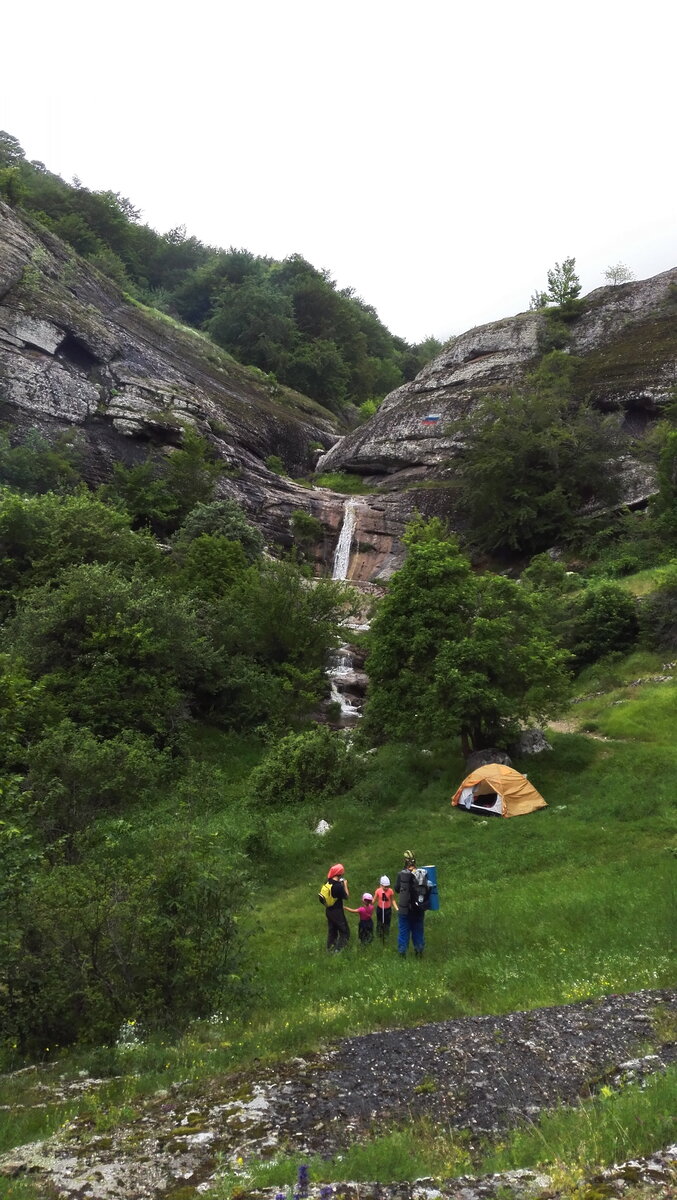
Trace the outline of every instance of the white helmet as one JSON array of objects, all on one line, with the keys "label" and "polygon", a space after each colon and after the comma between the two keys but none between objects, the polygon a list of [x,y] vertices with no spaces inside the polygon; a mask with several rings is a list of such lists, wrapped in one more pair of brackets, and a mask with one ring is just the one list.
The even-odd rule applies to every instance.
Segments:
[{"label": "white helmet", "polygon": [[373,899],[372,893],[366,892],[362,895],[362,900],[367,902],[371,902]]},{"label": "white helmet", "polygon": [[380,879],[380,887],[390,887],[390,882],[389,878],[387,875],[383,875]]}]

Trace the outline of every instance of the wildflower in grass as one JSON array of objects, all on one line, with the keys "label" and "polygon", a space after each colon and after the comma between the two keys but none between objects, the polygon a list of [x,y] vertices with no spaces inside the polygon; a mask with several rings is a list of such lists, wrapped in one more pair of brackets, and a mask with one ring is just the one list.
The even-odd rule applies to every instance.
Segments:
[{"label": "wildflower in grass", "polygon": [[295,1195],[300,1200],[306,1200],[309,1192],[309,1170],[307,1164],[300,1164],[298,1170],[297,1185]]},{"label": "wildflower in grass", "polygon": [[332,1185],[322,1185],[320,1189],[320,1200],[331,1200],[332,1195],[334,1190]]},{"label": "wildflower in grass", "polygon": [[282,1191],[278,1191],[275,1196],[275,1200],[286,1200],[286,1193]]}]

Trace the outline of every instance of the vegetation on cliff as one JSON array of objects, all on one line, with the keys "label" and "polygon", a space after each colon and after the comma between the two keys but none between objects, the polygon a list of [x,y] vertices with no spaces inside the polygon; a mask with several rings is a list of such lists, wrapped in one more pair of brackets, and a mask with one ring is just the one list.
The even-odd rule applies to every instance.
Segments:
[{"label": "vegetation on cliff", "polygon": [[378,400],[405,380],[412,379],[440,347],[434,338],[414,346],[390,333],[371,306],[355,295],[351,288],[339,289],[327,270],[318,269],[297,253],[281,262],[240,249],[224,250],[204,245],[181,226],[162,235],[140,222],[140,213],[128,199],[112,191],[92,192],[76,181],[70,185],[38,162],[27,162],[22,148],[14,136],[0,131],[0,196],[50,229],[133,297],[207,332],[214,341],[244,363],[258,367],[269,376],[339,412],[349,405]]}]

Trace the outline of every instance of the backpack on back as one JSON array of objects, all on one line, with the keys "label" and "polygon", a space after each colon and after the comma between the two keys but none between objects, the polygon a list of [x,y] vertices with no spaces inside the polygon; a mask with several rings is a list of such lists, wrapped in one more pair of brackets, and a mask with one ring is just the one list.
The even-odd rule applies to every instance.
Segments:
[{"label": "backpack on back", "polygon": [[421,913],[427,910],[430,906],[430,895],[432,890],[432,886],[428,879],[427,872],[422,868],[417,868],[412,872],[409,884],[410,908],[411,912]]},{"label": "backpack on back", "polygon": [[318,893],[318,898],[321,904],[326,907],[330,907],[334,905],[336,901],[336,897],[332,893],[333,880],[327,880],[320,889]]}]

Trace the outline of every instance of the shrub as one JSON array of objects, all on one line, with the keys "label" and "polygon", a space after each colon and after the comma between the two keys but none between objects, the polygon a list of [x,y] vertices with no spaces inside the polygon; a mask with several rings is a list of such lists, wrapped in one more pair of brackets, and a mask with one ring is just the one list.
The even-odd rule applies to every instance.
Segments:
[{"label": "shrub", "polygon": [[638,630],[637,603],[633,596],[621,586],[610,581],[588,587],[578,601],[574,609],[573,624],[570,634],[571,645],[576,662],[579,667],[595,661],[612,652],[626,650],[637,640]]},{"label": "shrub", "polygon": [[27,754],[29,770],[27,782],[33,802],[37,802],[36,821],[42,837],[49,841],[65,836],[70,837],[94,818],[113,809],[128,810],[156,791],[169,766],[168,756],[156,750],[150,738],[129,729],[113,737],[98,738],[90,729],[66,720],[48,730],[43,738],[32,745]]},{"label": "shrub", "polygon": [[344,739],[324,726],[319,726],[307,732],[287,735],[276,744],[263,761],[252,773],[250,780],[253,798],[264,805],[278,805],[299,804],[309,801],[319,801],[348,789],[356,779],[356,762]]},{"label": "shrub", "polygon": [[32,589],[6,631],[32,679],[43,679],[46,694],[52,697],[63,715],[90,727],[95,734],[110,737],[131,727],[163,742],[177,731],[188,716],[192,690],[211,666],[212,648],[199,629],[189,598],[179,596],[167,587],[140,575],[128,578],[114,565],[95,563],[67,569],[55,584]]},{"label": "shrub", "polygon": [[48,584],[63,569],[74,565],[107,562],[118,564],[122,568],[144,567],[150,574],[161,569],[162,556],[151,536],[131,531],[127,514],[114,510],[82,490],[72,496],[49,494],[24,498],[8,492],[0,496],[0,594],[6,611],[10,610],[21,591],[37,584]]},{"label": "shrub", "polygon": [[241,508],[233,500],[225,499],[204,503],[198,503],[186,517],[173,540],[173,544],[179,558],[185,553],[189,543],[202,535],[208,534],[240,543],[248,562],[254,562],[262,553],[264,542],[262,534],[246,517]]},{"label": "shrub", "polygon": [[291,520],[292,533],[296,542],[306,549],[323,539],[324,533],[324,527],[321,521],[302,510],[296,510],[292,513]]},{"label": "shrub", "polygon": [[209,835],[181,824],[135,831],[133,849],[130,837],[112,827],[93,837],[84,863],[59,866],[37,875],[19,902],[16,917],[19,932],[0,966],[0,1015],[4,1029],[17,1040],[22,1053],[40,1054],[47,1048],[79,1041],[112,1042],[123,1023],[133,1018],[149,1031],[158,1028],[180,1029],[192,1018],[205,1016],[232,1003],[240,994],[239,943],[236,918],[246,901],[246,875],[236,857]]},{"label": "shrub", "polygon": [[0,481],[20,491],[36,494],[52,491],[63,491],[71,489],[80,481],[83,452],[76,435],[60,434],[52,444],[36,430],[30,430],[22,443],[12,446],[6,433],[0,433]]},{"label": "shrub", "polygon": [[284,463],[278,455],[273,454],[266,457],[264,461],[266,466],[270,471],[279,475],[286,475],[287,471]]},{"label": "shrub", "polygon": [[663,569],[658,576],[658,585],[652,594],[644,600],[639,609],[639,621],[642,638],[649,646],[671,653],[677,651],[677,559],[673,559],[669,566]]}]

